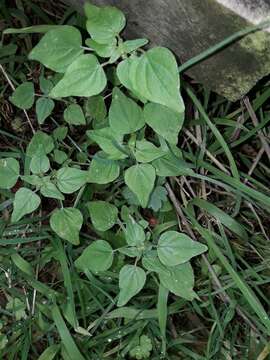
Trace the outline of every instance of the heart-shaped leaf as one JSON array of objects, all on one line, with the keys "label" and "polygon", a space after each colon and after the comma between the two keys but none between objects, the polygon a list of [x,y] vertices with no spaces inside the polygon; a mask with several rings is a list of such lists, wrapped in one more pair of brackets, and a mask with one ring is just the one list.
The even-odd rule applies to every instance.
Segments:
[{"label": "heart-shaped leaf", "polygon": [[18,161],[16,159],[12,158],[2,158],[4,159],[0,159],[0,188],[5,189],[9,189],[13,187],[16,183],[18,179],[20,170]]},{"label": "heart-shaped leaf", "polygon": [[77,267],[83,271],[85,270],[89,270],[93,272],[99,272],[108,270],[111,266],[113,261],[113,250],[111,246],[107,241],[100,240],[95,241],[86,248],[81,255],[75,262],[76,267]]},{"label": "heart-shaped leaf", "polygon": [[94,55],[81,55],[70,65],[69,65],[63,77],[50,92],[50,96],[57,98],[72,96],[87,97],[99,94],[105,87],[107,82],[105,73],[103,69]]},{"label": "heart-shaped leaf", "polygon": [[145,208],[147,206],[149,198],[154,186],[156,176],[154,167],[149,164],[138,164],[131,167],[125,171],[124,179],[126,184],[135,195],[137,196],[141,206]]},{"label": "heart-shaped leaf", "polygon": [[88,203],[87,204],[87,205],[90,215],[91,220],[95,228],[100,231],[106,231],[115,225],[118,215],[118,210],[116,206],[105,201],[92,201]]},{"label": "heart-shaped leaf", "polygon": [[57,171],[56,176],[57,181],[57,185],[60,191],[66,194],[69,194],[75,192],[85,184],[87,180],[87,172],[76,168],[63,167]]},{"label": "heart-shaped leaf", "polygon": [[11,222],[14,223],[18,221],[25,215],[31,213],[36,210],[39,206],[41,201],[39,196],[29,189],[25,188],[21,188],[16,192],[13,204],[13,210],[11,218]]},{"label": "heart-shaped leaf", "polygon": [[64,208],[56,210],[51,216],[50,219],[50,225],[53,231],[60,237],[65,240],[66,240],[75,245],[79,245],[79,234],[83,221],[83,217],[81,213],[78,209],[74,208]]},{"label": "heart-shaped leaf", "polygon": [[80,31],[74,27],[65,25],[58,28],[50,30],[44,35],[40,41],[32,50],[29,55],[29,59],[38,61],[47,67],[57,72],[64,73],[69,65],[84,52],[81,47],[82,43]]},{"label": "heart-shaped leaf", "polygon": [[85,125],[86,123],[85,117],[81,107],[77,104],[71,104],[65,109],[64,114],[64,118],[66,122],[72,125]]},{"label": "heart-shaped leaf", "polygon": [[124,305],[143,288],[144,285],[146,280],[146,276],[145,271],[141,268],[137,266],[131,265],[126,265],[120,270],[119,277],[119,283],[120,291],[118,300],[117,304],[119,307]]},{"label": "heart-shaped leaf", "polygon": [[206,245],[200,243],[193,240],[185,234],[174,231],[167,231],[161,235],[159,240],[157,249],[159,258],[164,265],[169,266],[173,266],[177,265],[182,264],[190,260],[191,258],[201,254],[208,249]]},{"label": "heart-shaped leaf", "polygon": [[16,88],[12,95],[9,99],[13,104],[19,108],[24,109],[26,110],[31,108],[33,106],[34,102],[34,95],[35,97],[34,90],[34,86],[32,82],[24,82]]}]

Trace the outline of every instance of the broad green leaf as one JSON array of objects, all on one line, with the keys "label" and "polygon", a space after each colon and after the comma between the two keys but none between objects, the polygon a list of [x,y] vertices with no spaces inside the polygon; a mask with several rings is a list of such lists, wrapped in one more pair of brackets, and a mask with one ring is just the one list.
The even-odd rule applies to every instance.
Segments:
[{"label": "broad green leaf", "polygon": [[24,82],[16,88],[12,95],[12,96],[9,97],[9,100],[16,106],[21,109],[25,109],[25,110],[29,109],[33,106],[35,97],[34,86],[32,82]]},{"label": "broad green leaf", "polygon": [[56,174],[57,186],[61,192],[66,193],[64,194],[69,194],[74,192],[81,188],[87,181],[87,172],[76,168],[62,167],[64,168],[59,169]]},{"label": "broad green leaf", "polygon": [[80,55],[67,69],[63,77],[50,92],[50,96],[55,98],[60,97],[76,96],[83,97],[88,97],[99,94],[105,87],[107,82],[105,73],[103,69],[94,55]]},{"label": "broad green leaf", "polygon": [[5,189],[9,189],[13,187],[16,183],[18,179],[20,170],[19,164],[17,160],[13,158],[2,158],[4,159],[0,159],[0,188]]},{"label": "broad green leaf", "polygon": [[41,201],[38,195],[37,195],[32,191],[29,189],[21,187],[15,194],[15,196],[13,204],[13,210],[11,218],[11,222],[14,223],[18,221],[25,215],[31,213],[36,210],[39,206]]},{"label": "broad green leaf", "polygon": [[53,82],[51,80],[47,79],[43,76],[42,75],[39,77],[39,81],[40,89],[45,95],[48,95],[51,90],[53,87]]},{"label": "broad green leaf", "polygon": [[66,208],[58,209],[51,215],[50,220],[50,225],[52,229],[57,235],[63,239],[68,241],[74,245],[78,245],[80,241],[79,238],[79,234],[81,227],[83,223],[83,217],[81,213],[78,209],[69,207],[70,208]]},{"label": "broad green leaf", "polygon": [[200,243],[193,240],[185,234],[174,231],[167,231],[161,235],[158,244],[157,250],[159,258],[162,263],[167,266],[173,266],[177,265],[182,264],[188,261],[192,258],[203,253],[208,249],[206,245]]},{"label": "broad green leaf", "polygon": [[74,125],[85,125],[86,123],[85,117],[81,107],[77,104],[71,104],[65,109],[64,114],[64,118],[67,123]]},{"label": "broad green leaf", "polygon": [[53,157],[54,157],[54,161],[61,165],[62,164],[68,159],[68,155],[64,152],[60,150],[56,150],[58,149],[54,150]]},{"label": "broad green leaf", "polygon": [[131,247],[123,247],[118,249],[119,252],[129,257],[133,258],[138,257],[136,258],[140,258],[142,254],[142,249],[138,249],[138,248],[133,246]]},{"label": "broad green leaf", "polygon": [[41,131],[37,131],[32,138],[30,142],[27,147],[27,152],[26,150],[27,155],[31,157],[35,155],[40,149],[41,147],[44,154],[48,154],[52,151],[54,147],[54,143],[52,137]]},{"label": "broad green leaf", "polygon": [[130,299],[140,292],[144,285],[146,280],[146,276],[145,271],[141,268],[137,266],[131,265],[126,265],[120,270],[119,277],[119,283],[120,291],[117,306],[123,306],[128,303]]},{"label": "broad green leaf", "polygon": [[140,141],[136,141],[136,146],[134,151],[134,155],[137,161],[140,162],[145,163],[152,162],[152,161],[165,155],[165,153],[162,149],[157,147],[153,144],[150,142],[146,140],[142,140]]},{"label": "broad green leaf", "polygon": [[107,111],[104,99],[102,96],[98,95],[96,96],[91,97],[86,101],[85,106],[86,117],[87,116],[89,116],[94,119],[101,122],[102,121],[105,119],[107,115]]},{"label": "broad green leaf", "polygon": [[39,124],[43,124],[47,117],[51,114],[53,110],[55,105],[53,100],[48,98],[40,97],[36,102],[36,111],[38,122]]},{"label": "broad green leaf", "polygon": [[178,135],[182,127],[184,120],[184,108],[182,113],[177,112],[173,110],[168,107],[158,104],[153,103],[149,103],[145,105],[143,113],[144,113],[145,122],[159,135],[166,139],[170,143],[176,145],[178,142]]},{"label": "broad green leaf", "polygon": [[116,48],[117,42],[115,37],[110,43],[102,44],[97,42],[92,39],[88,39],[85,41],[87,46],[88,46],[95,51],[98,56],[106,58],[111,57]]},{"label": "broad green leaf", "polygon": [[129,218],[126,224],[125,232],[125,237],[127,244],[131,246],[142,247],[145,240],[145,235],[143,227],[137,223],[136,222],[130,215]]},{"label": "broad green leaf", "polygon": [[122,46],[122,51],[125,53],[130,53],[142,47],[148,43],[149,41],[146,39],[142,38],[140,39],[128,40],[123,43]]},{"label": "broad green leaf", "polygon": [[47,181],[43,183],[40,189],[40,193],[45,197],[52,198],[60,200],[64,200],[64,197],[61,192],[57,189],[56,185],[49,181]]},{"label": "broad green leaf", "polygon": [[168,152],[166,155],[160,158],[153,161],[152,164],[156,170],[157,175],[162,177],[173,176],[188,175],[192,175],[194,171],[190,168],[194,166],[193,165],[185,162],[185,161],[179,158],[171,152]]},{"label": "broad green leaf", "polygon": [[190,301],[197,297],[196,293],[193,291],[194,283],[194,275],[191,263],[187,262],[180,265],[170,267],[168,272],[163,272],[159,273],[159,276],[161,284],[173,293],[178,296]]},{"label": "broad green leaf", "polygon": [[43,153],[43,149],[44,148],[40,147],[40,150],[37,151],[35,155],[31,158],[30,167],[31,172],[34,174],[39,174],[46,173],[50,168],[50,162],[48,156]]},{"label": "broad green leaf", "polygon": [[154,167],[149,164],[138,164],[133,166],[126,170],[124,176],[125,182],[132,192],[137,196],[142,207],[145,208],[148,203],[150,195],[154,187],[155,180],[156,176]]},{"label": "broad green leaf", "polygon": [[86,27],[93,40],[101,44],[106,44],[111,43],[116,36],[122,31],[126,24],[125,16],[120,10],[114,7],[108,6],[103,7],[99,7],[86,3],[85,6],[85,11],[87,19]]},{"label": "broad green leaf", "polygon": [[44,65],[49,68],[57,72],[64,73],[69,65],[84,52],[82,48],[81,49],[82,41],[80,32],[76,28],[71,26],[66,25],[55,29],[50,30],[44,35],[40,41],[32,50],[29,55],[29,59],[36,60]]},{"label": "broad green leaf", "polygon": [[132,86],[132,88],[142,96],[150,101],[167,106],[167,107],[180,113],[184,113],[184,104],[180,94],[180,83],[178,69],[174,55],[167,48],[159,47],[155,47],[145,52],[141,57],[132,59],[129,75]]},{"label": "broad green leaf", "polygon": [[118,215],[118,210],[116,206],[105,201],[92,201],[87,203],[87,208],[88,208],[91,220],[95,228],[100,231],[106,231],[113,227],[117,221]]},{"label": "broad green leaf", "polygon": [[93,183],[102,184],[106,184],[111,182],[115,180],[119,176],[120,172],[120,167],[117,161],[108,159],[108,158],[105,153],[101,152],[98,152],[93,158],[91,162],[90,167],[88,171],[88,182]]},{"label": "broad green leaf", "polygon": [[163,204],[163,203],[167,201],[167,192],[165,188],[161,186],[157,186],[151,194],[149,202],[148,207],[153,209],[153,210],[157,212],[159,210],[160,210]]},{"label": "broad green leaf", "polygon": [[109,159],[116,160],[118,160],[126,158],[127,156],[125,152],[121,150],[123,146],[121,143],[122,141],[122,136],[119,137],[110,127],[106,127],[104,128],[93,130],[88,130],[86,133],[89,138],[97,143],[103,151],[107,154]]},{"label": "broad green leaf", "polygon": [[189,262],[180,265],[168,267],[161,263],[157,255],[157,251],[151,251],[144,255],[142,260],[142,264],[146,270],[151,271],[158,273],[161,282],[163,286],[171,291],[171,292],[188,300],[192,300],[197,296],[193,290],[194,284],[194,277],[193,270]]},{"label": "broad green leaf", "polygon": [[113,261],[113,250],[111,246],[107,241],[100,240],[95,241],[86,248],[84,250],[80,257],[75,261],[75,266],[81,270],[89,270],[95,273],[108,270],[111,266]]},{"label": "broad green leaf", "polygon": [[139,105],[137,105],[135,101],[129,98],[117,88],[114,88],[113,92],[113,96],[112,103],[109,110],[109,120],[110,126],[116,133],[123,134],[129,134],[135,132],[144,126],[145,123],[142,110]]}]

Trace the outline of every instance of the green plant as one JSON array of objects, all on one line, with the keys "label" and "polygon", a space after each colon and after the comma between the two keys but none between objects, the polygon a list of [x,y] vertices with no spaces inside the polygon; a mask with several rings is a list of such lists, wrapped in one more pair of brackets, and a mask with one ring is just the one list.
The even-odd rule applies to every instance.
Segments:
[{"label": "green plant", "polygon": [[[20,174],[18,161],[12,158],[1,159],[1,187],[8,189],[14,186],[20,176],[24,184],[15,194],[11,222],[15,223],[39,208],[42,197],[55,199],[59,204],[50,216],[50,227],[56,235],[74,245],[80,245],[80,231],[84,223],[88,223],[88,215],[92,221],[90,227],[97,235],[97,239],[87,245],[75,262],[76,267],[83,272],[90,271],[102,278],[102,272],[110,269],[119,254],[124,254],[126,260],[119,272],[119,289],[118,306],[124,306],[144,287],[147,273],[156,273],[163,285],[175,294],[189,300],[195,297],[193,271],[189,261],[193,257],[206,251],[208,247],[194,241],[187,235],[164,228],[152,233],[140,210],[149,207],[156,211],[162,209],[167,201],[164,185],[165,177],[192,173],[192,165],[182,160],[180,151],[176,146],[184,118],[184,106],[180,93],[180,85],[177,64],[173,54],[166,48],[156,47],[146,51],[142,49],[148,40],[140,39],[125,41],[119,35],[127,23],[121,11],[113,7],[100,8],[86,3],[85,10],[87,18],[86,27],[91,38],[86,38],[84,47],[80,32],[75,27],[64,25],[47,31],[40,41],[29,54],[29,59],[39,61],[47,68],[57,72],[53,78],[40,77],[40,88],[43,94],[37,99],[35,108],[39,124],[43,124],[51,114],[57,101],[64,101],[66,107],[62,115],[68,126],[87,126],[86,139],[76,155],[76,146],[67,155],[60,145],[68,134],[67,127],[57,127],[51,135],[39,130],[35,132],[26,150],[27,166],[24,170],[24,175]],[[33,82],[25,82],[17,87],[10,99],[13,104],[26,111],[34,105],[35,95]],[[107,240],[106,231],[114,227],[121,240],[121,246]],[[88,147],[95,144],[101,148],[89,157]],[[84,111],[75,97],[86,98],[83,102]],[[91,201],[85,201],[87,190],[91,190]],[[69,195],[78,193],[74,198]],[[75,167],[73,158],[77,159]]]}]

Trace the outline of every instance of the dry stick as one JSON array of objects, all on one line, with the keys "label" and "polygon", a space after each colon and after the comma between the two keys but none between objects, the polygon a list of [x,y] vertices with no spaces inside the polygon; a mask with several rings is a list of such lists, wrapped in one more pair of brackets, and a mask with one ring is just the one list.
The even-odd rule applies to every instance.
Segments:
[{"label": "dry stick", "polygon": [[[15,88],[13,84],[5,70],[1,64],[0,63],[0,68],[2,72],[8,83],[13,91],[15,91]],[[23,110],[24,113],[31,129],[33,134],[35,134],[35,129],[34,129],[30,119],[27,112],[25,111],[27,110]]]},{"label": "dry stick", "polygon": [[[208,157],[216,164],[218,168],[225,172],[226,174],[230,175],[230,173],[215,157],[206,149],[205,148],[205,152]],[[203,145],[201,144],[200,144],[196,138],[189,130],[185,129],[184,130],[183,130],[185,133],[196,145],[201,146]]]},{"label": "dry stick", "polygon": [[[248,97],[247,96],[243,98],[243,103],[244,103],[251,118],[253,123],[254,127],[257,127],[259,124],[256,114],[253,109]],[[258,130],[258,135],[270,162],[270,147],[266,138],[262,130]]]},{"label": "dry stick", "polygon": [[[165,186],[168,192],[169,197],[174,206],[177,213],[186,227],[187,231],[194,241],[197,241],[196,237],[187,220],[175,195],[171,187],[168,182],[165,185]],[[202,258],[206,265],[213,279],[214,284],[220,291],[219,295],[222,300],[226,303],[232,304],[232,301],[225,291],[224,292],[223,287],[216,274],[206,255],[202,254]],[[241,308],[240,308],[237,304],[235,308],[237,313],[253,330],[255,333],[260,334],[256,327],[253,323],[246,315]]]},{"label": "dry stick", "polygon": [[[265,151],[264,147],[262,147],[257,154],[256,157],[253,162],[252,165],[249,170],[247,175],[250,176],[251,176],[262,156]],[[248,182],[248,178],[246,177],[244,181],[244,185],[245,184]]]}]

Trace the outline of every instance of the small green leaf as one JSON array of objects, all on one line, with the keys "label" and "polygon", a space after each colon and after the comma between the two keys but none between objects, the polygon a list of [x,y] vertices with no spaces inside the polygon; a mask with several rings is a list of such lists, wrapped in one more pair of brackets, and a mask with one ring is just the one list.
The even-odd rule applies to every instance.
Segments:
[{"label": "small green leaf", "polygon": [[25,110],[29,109],[33,106],[34,102],[35,93],[34,90],[34,86],[32,82],[24,82],[16,88],[12,95],[9,99],[14,105],[21,109],[25,109]]},{"label": "small green leaf", "polygon": [[0,188],[5,189],[9,189],[13,187],[16,183],[18,179],[20,170],[19,164],[17,160],[13,158],[2,158],[4,159],[0,159]]},{"label": "small green leaf", "polygon": [[136,222],[130,215],[126,225],[125,233],[125,237],[127,244],[131,246],[142,247],[145,240],[145,235],[143,227],[137,223]]},{"label": "small green leaf", "polygon": [[86,117],[87,116],[89,116],[94,119],[101,122],[102,121],[105,119],[107,115],[107,111],[104,99],[102,96],[98,95],[96,96],[91,97],[86,101],[85,106]]},{"label": "small green leaf", "polygon": [[26,306],[24,302],[22,302],[19,298],[13,297],[9,297],[6,306],[6,310],[7,310],[15,315],[15,318],[18,322],[19,321],[26,318],[26,314],[25,309],[26,311]]},{"label": "small green leaf", "polygon": [[165,155],[165,153],[162,149],[157,147],[153,144],[150,142],[146,140],[136,141],[136,147],[134,151],[134,155],[137,161],[140,162],[145,163],[152,162],[152,161]]},{"label": "small green leaf", "polygon": [[208,249],[206,245],[200,243],[192,240],[190,237],[185,234],[174,231],[167,231],[161,235],[159,240],[157,249],[159,258],[164,265],[169,266],[173,266],[177,265],[182,264],[188,261],[193,257],[200,255]]},{"label": "small green leaf", "polygon": [[39,79],[40,90],[44,93],[42,94],[48,95],[49,93],[53,87],[53,82],[51,80],[47,79],[43,76],[41,75]]},{"label": "small green leaf", "polygon": [[145,123],[142,110],[139,105],[136,104],[136,102],[129,98],[117,88],[114,88],[113,93],[113,98],[112,103],[109,110],[109,120],[110,126],[116,133],[123,134],[129,134],[135,132],[144,126]]},{"label": "small green leaf", "polygon": [[149,204],[148,203],[149,208],[151,208],[156,212],[161,209],[163,203],[167,201],[167,192],[165,188],[161,186],[157,186],[152,193],[150,197]]},{"label": "small green leaf", "polygon": [[50,166],[50,162],[49,159],[43,151],[43,147],[41,145],[35,154],[31,159],[30,165],[30,169],[33,174],[40,174],[45,173],[49,170]]},{"label": "small green leaf", "polygon": [[150,354],[152,350],[152,345],[151,340],[148,336],[144,335],[143,334],[140,338],[139,344],[137,345],[129,351],[129,356],[138,360],[144,359],[148,359],[150,358]]},{"label": "small green leaf", "polygon": [[86,133],[89,138],[97,143],[103,151],[107,154],[109,159],[116,160],[118,160],[123,159],[127,157],[126,153],[123,151],[121,151],[123,146],[121,143],[122,143],[122,136],[119,137],[110,127],[100,128],[102,129],[92,130],[88,130]]},{"label": "small green leaf", "polygon": [[105,73],[103,69],[94,55],[80,55],[67,69],[63,77],[50,92],[50,96],[55,98],[60,97],[76,96],[83,97],[88,97],[99,94],[105,87],[107,82]]},{"label": "small green leaf", "polygon": [[95,51],[98,56],[106,58],[111,57],[116,48],[117,42],[115,37],[110,43],[102,44],[97,42],[92,39],[86,39],[86,45],[88,46]]},{"label": "small green leaf", "polygon": [[116,36],[122,31],[125,26],[126,22],[124,14],[118,9],[114,7],[108,6],[102,7],[98,7],[88,3],[85,3],[85,11],[87,19],[88,19],[86,24],[87,30],[91,36],[93,40],[101,44],[106,44],[111,43]]},{"label": "small green leaf", "polygon": [[64,114],[64,118],[66,122],[72,125],[85,125],[86,123],[85,117],[81,107],[77,104],[71,104],[65,109]]},{"label": "small green leaf", "polygon": [[112,160],[108,159],[108,158],[105,153],[101,152],[97,152],[99,153],[96,153],[91,162],[90,167],[88,171],[88,182],[93,183],[102,184],[106,184],[111,182],[115,180],[119,176],[120,172],[120,167],[117,161]]},{"label": "small green leaf", "polygon": [[87,203],[87,207],[89,211],[91,220],[95,228],[100,231],[106,231],[113,227],[117,221],[118,214],[118,210],[116,206],[107,202],[103,201],[92,201]]},{"label": "small green leaf", "polygon": [[66,137],[68,132],[68,128],[65,126],[60,126],[56,128],[53,132],[53,137],[57,140],[61,141],[65,139]]},{"label": "small green leaf", "polygon": [[52,198],[60,200],[64,200],[64,196],[61,193],[57,188],[56,185],[49,181],[47,181],[41,186],[40,191],[40,193],[45,197]]},{"label": "small green leaf", "polygon": [[145,52],[142,56],[131,62],[130,75],[130,79],[132,86],[136,92],[150,101],[166,106],[180,113],[184,113],[184,104],[180,94],[180,83],[177,63],[174,56],[171,51],[166,48],[160,47],[155,47]]},{"label": "small green leaf", "polygon": [[148,203],[150,195],[154,187],[155,180],[156,176],[154,167],[149,164],[138,164],[131,167],[125,171],[124,178],[126,184],[130,189],[138,198],[142,207],[146,207]]},{"label": "small green leaf", "polygon": [[29,59],[36,60],[44,65],[49,68],[57,72],[64,73],[69,65],[80,55],[83,53],[81,36],[80,32],[74,27],[65,25],[55,29],[51,30],[46,33],[42,38],[38,44],[33,48],[29,55]]},{"label": "small green leaf", "polygon": [[37,131],[32,138],[30,142],[27,147],[27,152],[26,150],[27,155],[31,157],[35,155],[40,149],[41,147],[44,154],[49,154],[54,148],[54,143],[52,137],[41,131]]},{"label": "small green leaf", "polygon": [[149,41],[146,39],[142,38],[140,39],[128,40],[126,41],[122,44],[123,52],[128,54],[142,47],[148,43]]},{"label": "small green leaf", "polygon": [[62,164],[68,159],[68,157],[66,153],[60,150],[56,150],[58,149],[54,150],[53,157],[54,155],[54,161],[61,165]]},{"label": "small green leaf", "polygon": [[168,152],[166,155],[160,158],[153,161],[152,164],[156,170],[156,174],[162,177],[173,176],[188,175],[192,175],[194,171],[190,168],[194,166],[193,165],[188,163],[183,160],[179,158],[171,152]]},{"label": "small green leaf", "polygon": [[107,241],[100,240],[95,241],[86,248],[81,255],[75,262],[75,266],[83,271],[85,270],[89,270],[95,273],[108,270],[111,266],[113,261],[113,250],[111,246]]},{"label": "small green leaf", "polygon": [[47,117],[51,114],[53,110],[55,105],[53,100],[48,98],[46,98],[40,97],[36,102],[36,111],[38,122],[39,124],[43,124]]},{"label": "small green leaf", "polygon": [[180,265],[174,266],[166,266],[162,264],[157,255],[157,251],[151,251],[144,255],[142,260],[142,264],[146,270],[151,271],[158,273],[160,280],[162,285],[176,295],[184,298],[188,300],[192,300],[197,296],[193,290],[194,284],[194,275],[193,270],[189,262]]},{"label": "small green leaf", "polygon": [[165,139],[170,143],[176,145],[178,142],[178,135],[182,127],[184,120],[184,111],[181,113],[175,111],[165,106],[158,104],[153,103],[149,103],[145,105],[143,113],[144,113],[144,117],[146,122],[157,134],[161,136]]},{"label": "small green leaf", "polygon": [[14,208],[12,213],[11,220],[12,223],[18,222],[24,215],[31,213],[36,210],[39,206],[41,201],[38,195],[37,195],[32,191],[29,189],[21,187],[17,192],[16,192],[13,204]]},{"label": "small green leaf", "polygon": [[130,299],[140,292],[144,285],[146,280],[146,276],[145,271],[141,268],[137,266],[131,265],[126,265],[120,270],[119,277],[119,283],[120,291],[117,306],[123,306],[128,303]]},{"label": "small green leaf", "polygon": [[64,194],[69,194],[74,192],[81,188],[86,182],[87,180],[87,172],[76,168],[62,167],[64,168],[59,169],[56,174],[57,186],[61,192],[66,193]]},{"label": "small green leaf", "polygon": [[83,223],[83,217],[81,213],[78,209],[74,208],[61,208],[63,209],[58,209],[51,215],[50,220],[50,225],[52,229],[57,235],[63,239],[68,241],[74,245],[78,245],[80,241],[79,238],[79,234],[81,227]]},{"label": "small green leaf", "polygon": [[160,281],[165,288],[169,289],[172,293],[185,299],[191,301],[198,296],[196,294],[193,290],[194,284],[194,275],[191,263],[187,262],[176,266],[172,266],[169,268],[169,272],[163,272],[159,273]]},{"label": "small green leaf", "polygon": [[36,175],[24,175],[26,176],[21,176],[21,179],[26,182],[32,185],[39,187],[43,185],[43,183],[44,177],[40,177]]}]

